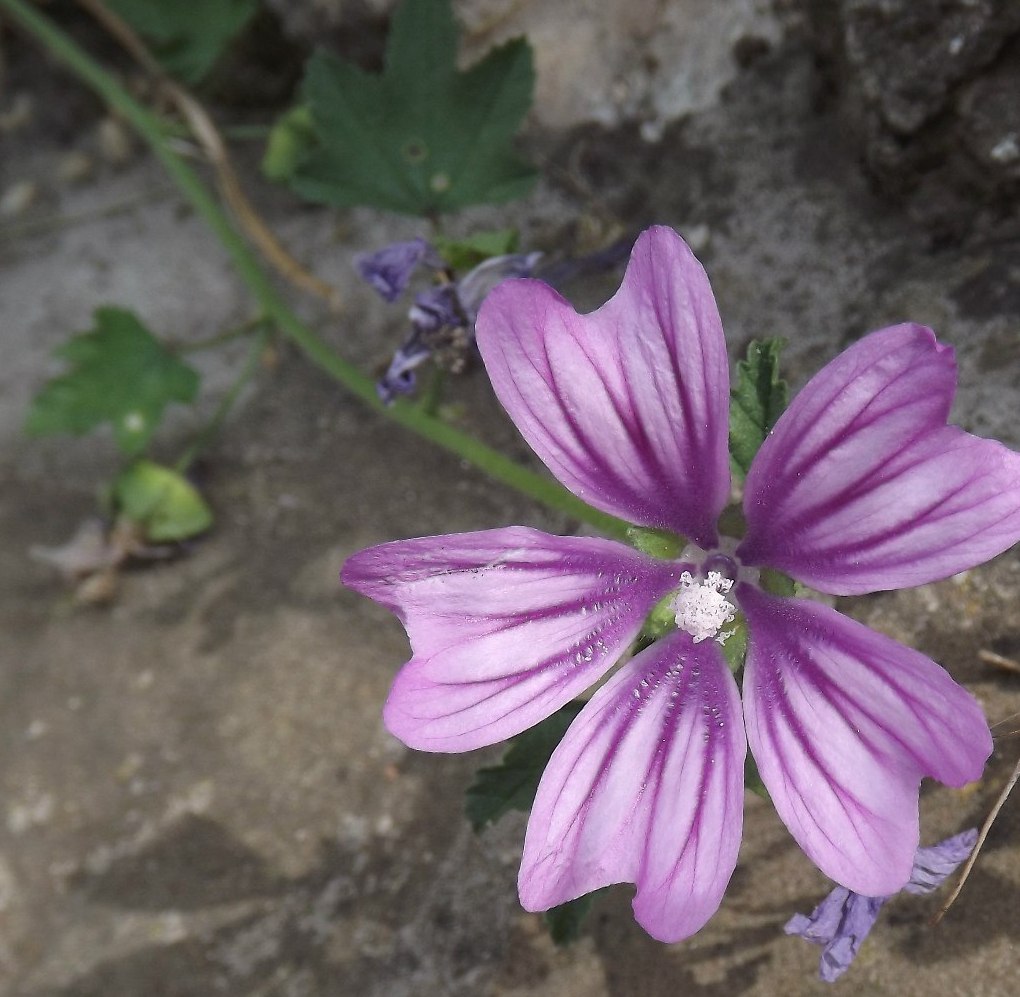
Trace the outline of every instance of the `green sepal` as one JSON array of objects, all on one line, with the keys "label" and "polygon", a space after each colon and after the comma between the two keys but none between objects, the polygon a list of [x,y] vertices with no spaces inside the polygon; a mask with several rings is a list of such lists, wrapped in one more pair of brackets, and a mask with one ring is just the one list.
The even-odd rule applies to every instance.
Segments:
[{"label": "green sepal", "polygon": [[533,804],[541,776],[553,752],[562,739],[568,728],[585,704],[578,700],[565,705],[545,720],[510,740],[508,750],[497,765],[479,769],[465,795],[465,813],[475,832],[480,831],[512,810],[529,811]]},{"label": "green sepal", "polygon": [[785,574],[774,569],[765,567],[761,569],[759,575],[759,586],[769,594],[782,597],[792,597],[797,594],[797,586],[794,580]]},{"label": "green sepal", "polygon": [[165,543],[181,541],[202,533],[212,525],[213,517],[210,508],[197,490],[182,476],[174,470],[143,459],[134,462],[121,473],[114,482],[110,494],[113,507],[122,515],[141,527],[146,540],[156,543]]},{"label": "green sepal", "polygon": [[765,340],[755,340],[749,345],[746,359],[737,363],[737,379],[731,393],[729,436],[731,466],[734,476],[743,481],[759,448],[789,403],[789,391],[787,383],[779,377],[779,355],[786,341],[779,337]]},{"label": "green sepal", "polygon": [[676,629],[676,611],[675,607],[676,591],[669,593],[658,601],[646,618],[639,635],[639,640],[645,642],[641,649],[670,632]]},{"label": "green sepal", "polygon": [[744,777],[744,784],[746,789],[771,802],[771,798],[762,780],[753,756],[749,750],[745,756]]},{"label": "green sepal", "polygon": [[744,665],[748,642],[748,630],[746,618],[743,614],[738,612],[732,621],[724,626],[723,630],[727,632],[732,631],[725,641],[721,646],[722,653],[729,669],[734,675],[739,674]]},{"label": "green sepal", "polygon": [[678,558],[686,545],[686,539],[668,530],[634,526],[628,526],[627,531],[627,542],[636,549],[645,554],[659,559],[670,560]]}]

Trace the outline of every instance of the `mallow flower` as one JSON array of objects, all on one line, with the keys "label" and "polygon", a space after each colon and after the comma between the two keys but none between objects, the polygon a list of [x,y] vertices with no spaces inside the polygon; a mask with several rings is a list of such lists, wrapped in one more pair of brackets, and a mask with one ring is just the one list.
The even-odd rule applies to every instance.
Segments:
[{"label": "mallow flower", "polygon": [[[731,492],[727,434],[729,375],[722,325],[706,274],[680,236],[660,226],[639,237],[617,295],[593,313],[579,316],[551,287],[532,279],[507,280],[490,293],[477,316],[477,344],[498,398],[526,440],[559,481],[590,505],[641,527],[685,538],[668,557],[652,556],[612,540],[554,536],[521,526],[385,543],[353,555],[343,567],[342,582],[396,612],[408,632],[413,654],[397,676],[383,713],[388,729],[411,748],[453,753],[496,743],[528,729],[598,682],[625,656],[653,609],[667,607],[674,626],[623,664],[590,697],[549,760],[530,816],[518,886],[523,907],[540,911],[613,883],[633,882],[635,918],[655,938],[673,942],[695,933],[717,909],[736,863],[741,834],[745,752],[749,746],[776,809],[796,841],[823,873],[851,892],[887,897],[908,883],[919,839],[918,790],[925,775],[956,787],[978,778],[992,746],[978,703],[931,659],[817,602],[774,594],[774,570],[825,593],[851,595],[924,584],[975,566],[1020,540],[1020,454],[946,424],[955,388],[954,353],[922,325],[902,324],[873,333],[852,345],[804,386],[762,444],[743,485],[743,537],[721,536],[717,525]],[[744,623],[749,635],[739,686],[721,647],[728,629]]]}]

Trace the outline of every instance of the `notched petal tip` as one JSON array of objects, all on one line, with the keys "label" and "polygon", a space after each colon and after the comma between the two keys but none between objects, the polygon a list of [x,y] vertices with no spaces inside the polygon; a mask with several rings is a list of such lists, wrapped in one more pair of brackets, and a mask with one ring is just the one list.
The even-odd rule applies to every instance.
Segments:
[{"label": "notched petal tip", "polygon": [[714,644],[694,645],[689,635],[675,633],[643,651],[600,688],[569,729],[545,771],[530,818],[519,880],[521,902],[529,911],[546,909],[610,884],[633,882],[637,888],[633,904],[636,919],[649,934],[662,941],[675,942],[698,931],[717,909],[736,862],[742,824],[744,740],[736,685]]},{"label": "notched petal tip", "polygon": [[938,343],[930,328],[907,324],[872,333],[839,356],[813,378],[785,412],[755,458],[746,483],[744,504],[748,528],[738,553],[745,563],[777,568],[824,592],[846,595],[913,586],[941,579],[987,560],[1020,540],[1020,454],[947,424],[957,380],[953,348]]},{"label": "notched petal tip", "polygon": [[677,234],[662,227],[643,233],[636,242],[620,288],[611,300],[591,314],[580,315],[554,291],[533,280],[504,281],[481,305],[476,332],[478,345],[497,396],[531,447],[564,485],[595,507],[640,525],[673,530],[708,546],[716,541],[715,522],[728,497],[728,362],[719,314],[704,270]]},{"label": "notched petal tip", "polygon": [[774,598],[743,584],[737,593],[751,633],[744,682],[744,709],[750,748],[778,813],[806,853],[830,878],[860,894],[874,896],[895,893],[909,880],[918,839],[918,789],[924,775],[951,785],[960,785],[979,777],[992,747],[987,725],[977,701],[932,660],[824,606],[803,600]]}]

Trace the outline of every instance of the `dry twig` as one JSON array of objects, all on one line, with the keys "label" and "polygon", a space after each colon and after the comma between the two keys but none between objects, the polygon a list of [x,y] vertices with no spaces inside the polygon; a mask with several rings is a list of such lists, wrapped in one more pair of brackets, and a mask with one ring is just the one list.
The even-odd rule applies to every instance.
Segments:
[{"label": "dry twig", "polygon": [[990,650],[983,649],[978,651],[978,656],[981,661],[997,668],[1017,674],[1020,674],[1020,661],[1004,656]]},{"label": "dry twig", "polygon": [[253,243],[278,272],[296,286],[324,298],[335,312],[340,308],[339,292],[331,285],[310,272],[290,255],[254,209],[244,192],[221,135],[201,103],[185,88],[168,76],[133,29],[100,0],[78,0],[79,5],[85,9],[113,35],[146,72],[154,78],[183,116],[211,162],[223,197]]},{"label": "dry twig", "polygon": [[961,873],[956,886],[946,902],[938,912],[932,917],[930,922],[933,926],[939,923],[959,896],[975,864],[980,851],[994,822],[1012,790],[1020,778],[1020,758],[981,828],[978,838],[970,855]]}]

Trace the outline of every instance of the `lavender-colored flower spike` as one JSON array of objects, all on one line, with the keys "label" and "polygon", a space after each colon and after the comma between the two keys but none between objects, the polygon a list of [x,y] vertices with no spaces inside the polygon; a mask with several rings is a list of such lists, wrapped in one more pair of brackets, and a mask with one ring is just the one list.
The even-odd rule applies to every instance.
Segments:
[{"label": "lavender-colored flower spike", "polygon": [[442,263],[432,246],[421,237],[407,241],[394,243],[376,252],[355,257],[355,266],[360,276],[367,282],[388,302],[394,302],[406,289],[417,267],[424,262],[439,268]]},{"label": "lavender-colored flower spike", "polygon": [[[823,947],[818,974],[825,982],[833,982],[846,972],[875,923],[882,908],[891,896],[867,897],[842,887],[837,887],[817,906],[810,916],[797,914],[784,926],[787,935],[797,935]],[[971,829],[931,846],[917,849],[910,879],[903,891],[913,894],[927,894],[937,888],[969,855],[977,839],[977,829]]]},{"label": "lavender-colored flower spike", "polygon": [[809,917],[798,913],[785,926],[785,933],[798,936],[823,947],[818,974],[825,982],[833,982],[846,972],[877,919],[879,913],[888,897],[867,897],[853,892],[844,887],[837,887],[818,905]]},{"label": "lavender-colored flower spike", "polygon": [[458,301],[455,286],[451,283],[430,288],[417,294],[408,315],[416,332],[436,332],[445,326],[462,326],[465,320]]}]

